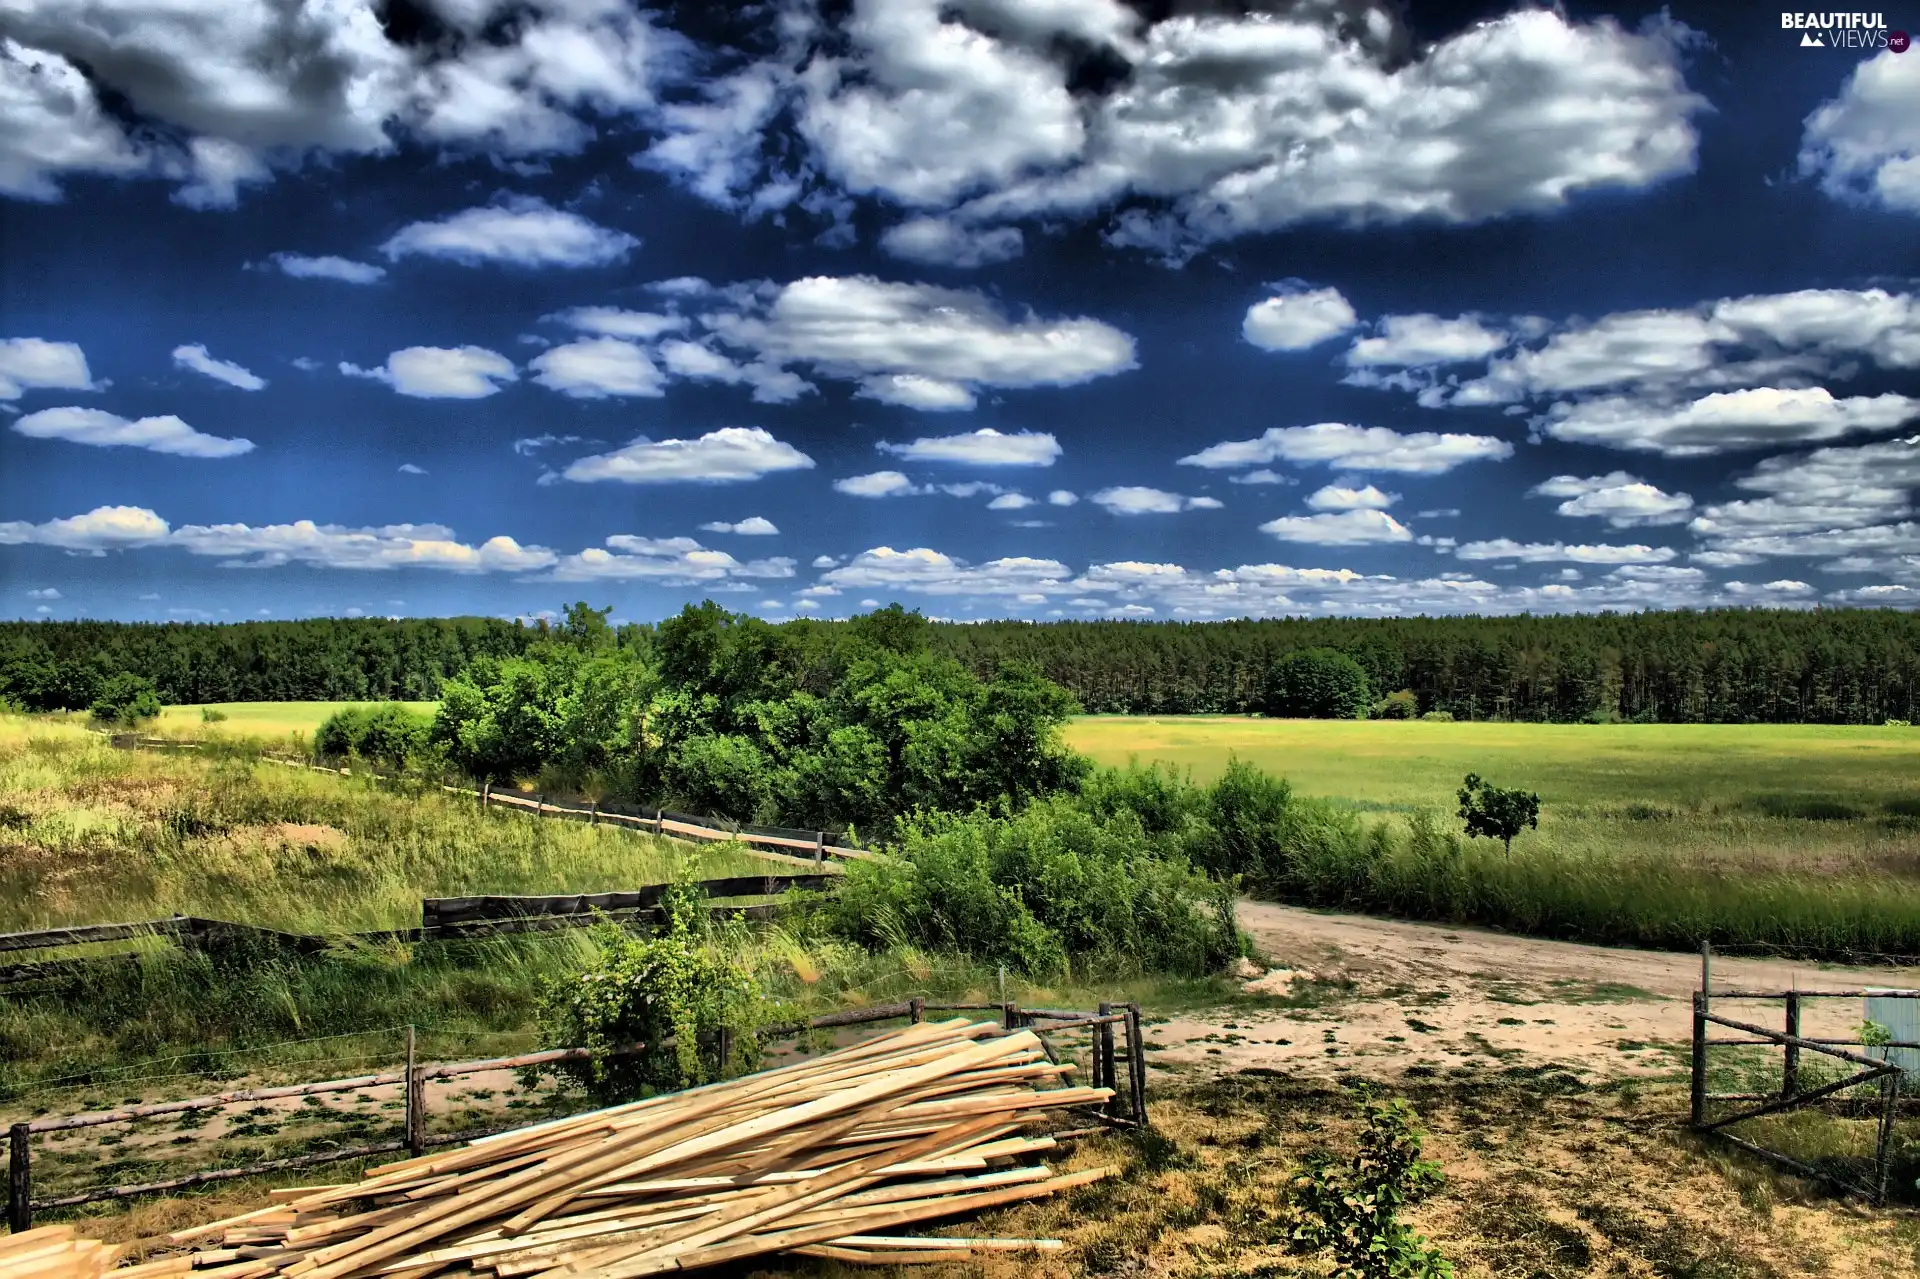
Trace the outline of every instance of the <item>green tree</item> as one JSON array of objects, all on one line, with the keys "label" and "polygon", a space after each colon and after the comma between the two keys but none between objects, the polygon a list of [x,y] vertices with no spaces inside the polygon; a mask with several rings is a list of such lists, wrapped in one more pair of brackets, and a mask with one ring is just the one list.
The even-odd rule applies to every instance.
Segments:
[{"label": "green tree", "polygon": [[1356,661],[1340,652],[1326,647],[1289,652],[1274,663],[1268,675],[1263,708],[1268,715],[1279,717],[1347,719],[1363,718],[1372,699],[1366,674]]},{"label": "green tree", "polygon": [[1512,840],[1527,828],[1538,827],[1539,795],[1525,791],[1499,788],[1486,783],[1476,774],[1468,774],[1457,796],[1460,804],[1458,815],[1465,820],[1465,833],[1471,838],[1484,837],[1500,839],[1509,854]]},{"label": "green tree", "polygon": [[104,726],[120,725],[131,726],[158,717],[164,707],[150,679],[128,672],[122,672],[108,678],[101,686],[89,709],[94,721]]}]

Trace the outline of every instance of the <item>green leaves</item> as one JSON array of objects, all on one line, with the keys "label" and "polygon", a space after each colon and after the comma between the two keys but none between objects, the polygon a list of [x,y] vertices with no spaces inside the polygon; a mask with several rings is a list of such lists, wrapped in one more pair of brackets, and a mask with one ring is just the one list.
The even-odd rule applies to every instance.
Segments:
[{"label": "green leaves", "polygon": [[1290,1197],[1294,1216],[1290,1236],[1303,1251],[1331,1251],[1335,1262],[1334,1279],[1453,1279],[1453,1266],[1421,1236],[1397,1219],[1398,1212],[1435,1192],[1445,1180],[1438,1162],[1421,1158],[1423,1135],[1416,1112],[1404,1099],[1363,1101],[1359,1110],[1365,1122],[1356,1154],[1342,1166],[1326,1151],[1310,1156],[1291,1184]]},{"label": "green leaves", "polygon": [[1364,718],[1372,698],[1368,678],[1361,666],[1345,653],[1329,648],[1315,648],[1286,653],[1268,671],[1262,709],[1270,716],[1290,718],[1343,719]]},{"label": "green leaves", "polygon": [[1458,815],[1465,820],[1465,833],[1471,838],[1484,837],[1500,839],[1510,853],[1512,839],[1525,829],[1538,827],[1539,798],[1537,794],[1514,789],[1502,789],[1486,783],[1476,774],[1468,774],[1457,796],[1460,804]]}]

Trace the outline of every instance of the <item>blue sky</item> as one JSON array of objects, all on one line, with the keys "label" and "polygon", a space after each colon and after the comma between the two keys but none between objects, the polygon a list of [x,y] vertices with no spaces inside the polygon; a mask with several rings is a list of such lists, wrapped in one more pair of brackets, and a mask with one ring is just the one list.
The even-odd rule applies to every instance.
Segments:
[{"label": "blue sky", "polygon": [[15,0],[0,10],[0,616],[227,620],[318,615],[536,614],[578,597],[644,621],[706,596],[770,617],[842,615],[896,599],[940,616],[1207,618],[1920,601],[1920,55],[1904,49],[1920,13],[1799,14],[1735,3],[1616,7],[883,0],[653,8],[624,0]]}]

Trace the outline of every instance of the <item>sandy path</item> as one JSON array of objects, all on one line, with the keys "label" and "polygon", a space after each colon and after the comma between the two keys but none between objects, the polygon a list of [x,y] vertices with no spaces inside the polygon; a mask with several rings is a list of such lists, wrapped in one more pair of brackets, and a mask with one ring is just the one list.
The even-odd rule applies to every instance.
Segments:
[{"label": "sandy path", "polygon": [[[1240,905],[1239,922],[1277,971],[1247,984],[1248,994],[1283,998],[1248,1001],[1226,1012],[1172,1019],[1152,1027],[1150,1061],[1162,1068],[1265,1066],[1294,1072],[1396,1074],[1413,1065],[1425,1073],[1553,1064],[1604,1076],[1669,1074],[1684,1067],[1691,1030],[1690,998],[1700,976],[1697,956],[1554,942],[1475,929],[1329,914],[1247,900]],[[1770,960],[1715,957],[1714,986],[1756,989],[1920,986],[1920,970],[1848,968]],[[1839,1036],[1858,1024],[1865,1010],[1857,1000],[1809,1001],[1802,1033]],[[1780,1003],[1716,1001],[1717,1012],[1761,1024],[1780,1024]]]}]

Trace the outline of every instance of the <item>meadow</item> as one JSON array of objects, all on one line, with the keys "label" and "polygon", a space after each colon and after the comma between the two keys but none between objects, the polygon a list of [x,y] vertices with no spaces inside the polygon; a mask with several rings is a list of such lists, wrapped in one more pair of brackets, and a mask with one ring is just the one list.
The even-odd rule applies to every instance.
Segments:
[{"label": "meadow", "polygon": [[[346,702],[304,701],[300,702],[246,702],[172,706],[165,709],[152,728],[160,735],[196,738],[211,736],[281,739],[299,735],[309,740],[320,724],[337,711],[364,703]],[[410,709],[429,716],[439,707],[437,702],[400,702]],[[211,712],[220,718],[210,721],[205,712]]]}]

